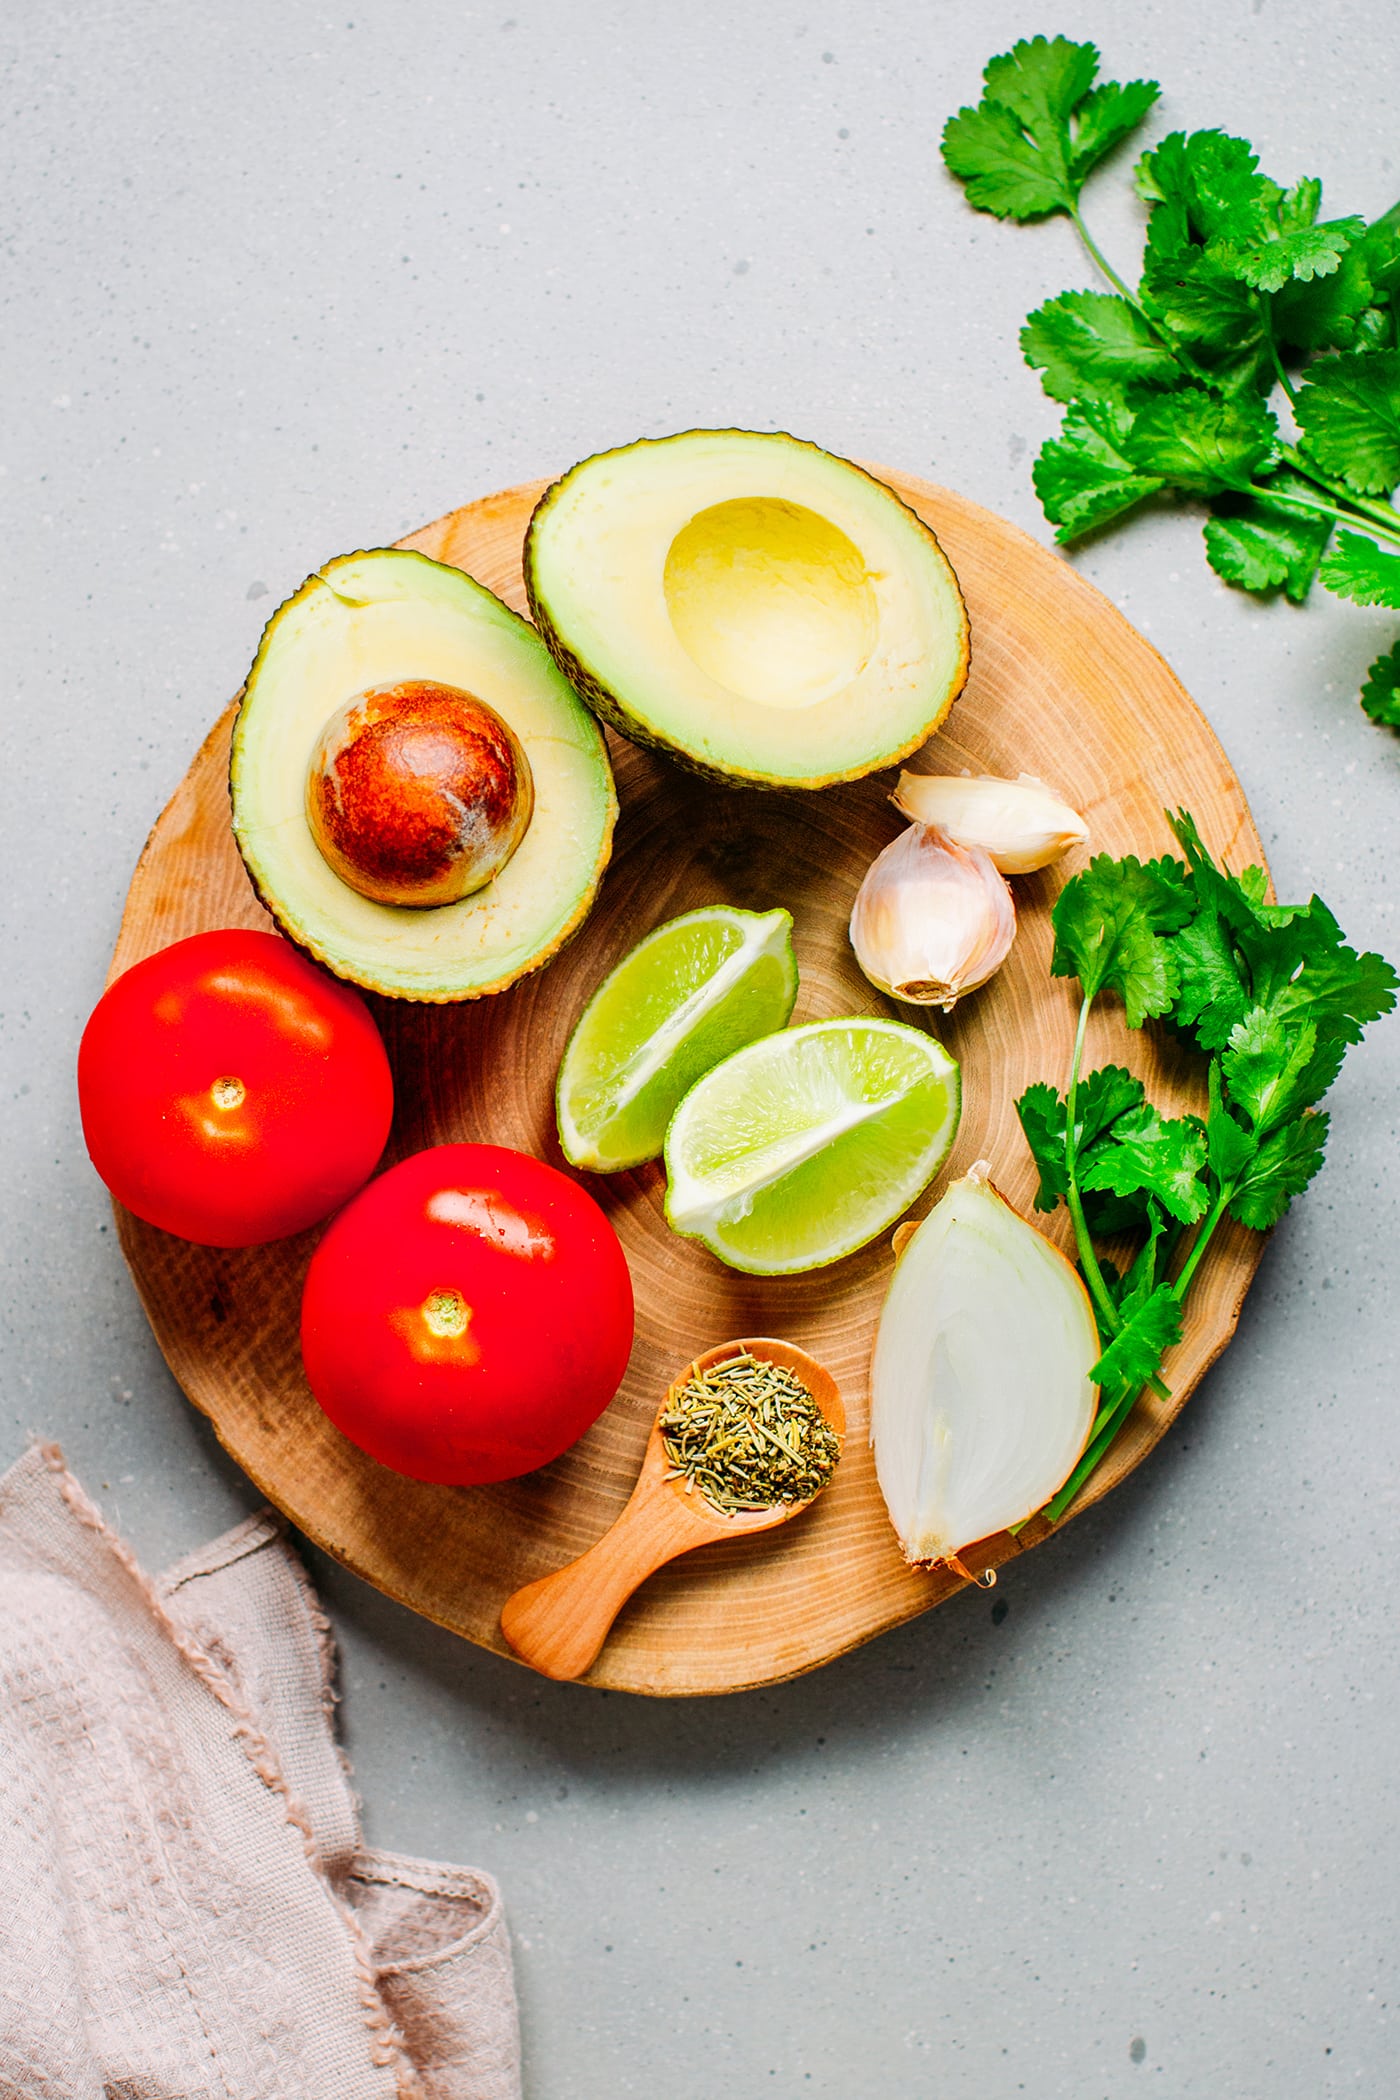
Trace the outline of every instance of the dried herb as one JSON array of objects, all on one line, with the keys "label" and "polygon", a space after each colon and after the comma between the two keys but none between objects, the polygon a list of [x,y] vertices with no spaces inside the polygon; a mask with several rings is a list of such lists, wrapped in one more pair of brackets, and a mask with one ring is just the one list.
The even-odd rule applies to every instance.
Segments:
[{"label": "dried herb", "polygon": [[659,1420],[671,1471],[667,1478],[683,1478],[717,1508],[732,1512],[808,1500],[828,1484],[840,1454],[840,1441],[807,1386],[789,1369],[742,1351],[685,1382]]}]

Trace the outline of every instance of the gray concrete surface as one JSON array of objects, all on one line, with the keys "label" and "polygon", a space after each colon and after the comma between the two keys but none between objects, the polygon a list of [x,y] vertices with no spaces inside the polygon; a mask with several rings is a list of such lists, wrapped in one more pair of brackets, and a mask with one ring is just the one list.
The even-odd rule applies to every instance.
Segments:
[{"label": "gray concrete surface", "polygon": [[[950,482],[1046,538],[1028,467],[1054,416],[1015,347],[1025,311],[1088,274],[1063,223],[1018,232],[971,213],[937,160],[936,137],[992,52],[1039,28],[1096,36],[1115,75],[1156,74],[1167,91],[1153,131],[1216,122],[1253,138],[1271,172],[1325,175],[1330,210],[1379,212],[1400,192],[1393,116],[1400,26],[1388,0],[956,6],[949,0],[598,3],[266,0],[13,0],[5,15],[4,520],[3,1379],[0,1462],[49,1434],[152,1565],[210,1535],[255,1499],[166,1374],[130,1288],[78,1133],[72,1067],[140,841],[250,657],[267,611],[326,555],[386,540],[470,497],[636,435],[714,421],[786,428]],[[531,2100],[697,2100],[709,2096],[1281,2100],[1396,2092],[1396,1136],[1400,1027],[1383,1025],[1345,1071],[1325,1174],[1272,1244],[1234,1345],[1165,1446],[1108,1505],[1006,1575],[995,1601],[972,1594],[796,1684],[723,1702],[655,1704],[543,1684],[424,1625],[325,1561],[312,1560],[344,1647],[346,1732],[375,1840],[483,1864],[501,1877],[517,1937]],[[1320,888],[1357,942],[1400,950],[1395,864],[1400,746],[1365,725],[1353,698],[1362,669],[1396,623],[1338,605],[1260,606],[1215,584],[1189,513],[1144,518],[1076,558],[1168,656],[1215,723],[1248,788],[1284,895]],[[1105,242],[1130,258],[1135,215],[1121,164],[1091,200]]]}]

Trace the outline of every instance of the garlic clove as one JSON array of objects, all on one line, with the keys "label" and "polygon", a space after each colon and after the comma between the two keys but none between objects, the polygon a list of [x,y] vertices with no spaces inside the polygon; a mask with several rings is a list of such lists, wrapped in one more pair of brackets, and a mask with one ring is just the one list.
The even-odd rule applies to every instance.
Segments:
[{"label": "garlic clove", "polygon": [[1051,864],[1072,846],[1086,844],[1090,833],[1082,817],[1035,777],[1023,774],[1013,781],[987,776],[950,776],[918,774],[903,770],[892,799],[902,813],[919,823],[937,826],[961,846],[983,850],[1003,874],[1030,873]]},{"label": "garlic clove", "polygon": [[1055,1493],[1079,1459],[1091,1433],[1097,1396],[1090,1375],[1101,1349],[1084,1282],[1063,1255],[998,1195],[981,1163],[948,1189],[902,1250],[882,1309],[872,1370],[871,1438],[879,1483],[907,1561],[953,1563],[965,1548],[1027,1519]]},{"label": "garlic clove", "polygon": [[983,851],[961,847],[937,829],[915,823],[873,861],[856,896],[850,919],[850,939],[862,971],[879,989],[907,1003],[952,1009],[958,999],[986,982],[1008,954],[1016,931],[1015,905],[1007,885]]}]

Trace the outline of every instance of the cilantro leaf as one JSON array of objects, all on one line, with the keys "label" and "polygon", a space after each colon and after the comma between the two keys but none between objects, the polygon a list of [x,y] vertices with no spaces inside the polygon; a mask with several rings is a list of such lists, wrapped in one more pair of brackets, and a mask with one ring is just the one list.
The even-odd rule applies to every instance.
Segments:
[{"label": "cilantro leaf", "polygon": [[1067,1118],[1064,1098],[1047,1082],[1036,1082],[1029,1087],[1016,1102],[1017,1113],[1029,1148],[1041,1177],[1033,1205],[1040,1211],[1053,1211],[1066,1193],[1068,1185],[1064,1153]]},{"label": "cilantro leaf", "polygon": [[1099,56],[1094,44],[1038,36],[991,60],[984,71],[984,95],[976,107],[962,109],[945,125],[941,150],[949,170],[966,185],[968,202],[995,215],[1024,221],[1074,209],[1086,175],[1140,122],[1159,94],[1155,82],[1094,84]]},{"label": "cilantro leaf", "polygon": [[[1016,1104],[1023,1130],[1041,1176],[1034,1207],[1043,1211],[1053,1211],[1069,1190],[1066,1164],[1067,1100],[1052,1087],[1040,1081],[1028,1088]],[[1104,1138],[1119,1118],[1143,1105],[1143,1083],[1121,1067],[1103,1067],[1081,1080],[1076,1090],[1076,1153],[1081,1160]]]},{"label": "cilantro leaf", "polygon": [[1386,494],[1400,481],[1400,349],[1348,353],[1310,365],[1294,407],[1309,452],[1326,471],[1340,475],[1350,487],[1363,494]]},{"label": "cilantro leaf", "polygon": [[1263,1142],[1244,1174],[1229,1205],[1230,1215],[1253,1230],[1268,1230],[1289,1207],[1292,1198],[1306,1187],[1322,1164],[1329,1122],[1326,1113],[1307,1110],[1296,1120],[1282,1126]]},{"label": "cilantro leaf", "polygon": [[1306,596],[1331,533],[1331,520],[1317,513],[1292,507],[1280,499],[1292,488],[1307,493],[1307,485],[1295,476],[1275,475],[1266,494],[1230,494],[1217,498],[1203,532],[1210,566],[1229,584],[1259,593],[1282,587],[1290,601],[1300,604]]},{"label": "cilantro leaf", "polygon": [[1256,1007],[1284,1032],[1304,1021],[1315,1026],[1319,1045],[1358,1043],[1365,1026],[1393,1008],[1400,978],[1380,954],[1358,953],[1346,945],[1336,917],[1316,895],[1304,907],[1267,904],[1263,869],[1247,868],[1237,876],[1215,866],[1190,816],[1180,811],[1170,821],[1189,862],[1199,910],[1191,926],[1168,942],[1183,988],[1173,1017],[1194,1029],[1201,1048],[1213,1049],[1232,1039],[1233,1029]]},{"label": "cilantro leaf", "polygon": [[[1266,312],[1255,294],[1275,293],[1292,282],[1311,283],[1337,273],[1342,259],[1366,234],[1365,222],[1357,217],[1316,225],[1322,186],[1308,179],[1286,193],[1258,170],[1256,155],[1246,142],[1217,131],[1173,134],[1138,163],[1138,188],[1151,204],[1142,294],[1151,315],[1196,355],[1229,390],[1270,390],[1273,378]],[[1356,314],[1368,303],[1370,286],[1352,285]]]},{"label": "cilantro leaf", "polygon": [[1231,1101],[1247,1114],[1259,1139],[1288,1122],[1322,1096],[1337,1074],[1346,1045],[1339,1040],[1319,1045],[1317,1025],[1282,1016],[1258,1006],[1235,1027],[1220,1063]]},{"label": "cilantro leaf", "polygon": [[1281,288],[1271,305],[1274,333],[1280,343],[1304,351],[1357,348],[1362,317],[1372,306],[1375,292],[1366,261],[1365,240],[1346,249],[1335,272],[1305,281],[1295,278]]},{"label": "cilantro leaf", "polygon": [[1229,393],[1263,387],[1264,375],[1272,376],[1272,362],[1263,312],[1258,298],[1212,251],[1187,246],[1179,255],[1147,267],[1140,287],[1143,304],[1153,321],[1198,364],[1209,370],[1211,382]]},{"label": "cilantro leaf", "polygon": [[[1361,1041],[1365,1027],[1392,1009],[1396,1002],[1397,973],[1384,958],[1373,952],[1359,954],[1341,942],[1339,928],[1336,942],[1329,949],[1302,955],[1285,979],[1280,976],[1268,987],[1269,1009],[1284,1022],[1303,1018],[1317,1026],[1320,1042],[1338,1040],[1350,1046]],[[1290,926],[1275,930],[1283,945],[1286,965],[1296,920]],[[1331,916],[1316,898],[1309,910],[1322,912],[1330,922]],[[1265,980],[1263,971],[1256,965],[1254,972],[1256,987]]]},{"label": "cilantro leaf", "polygon": [[[1279,228],[1286,233],[1315,226],[1321,206],[1322,186],[1319,178],[1303,178],[1279,200],[1277,214]],[[1359,224],[1360,231],[1364,233],[1366,224],[1363,219]]]},{"label": "cilantro leaf", "polygon": [[1359,217],[1349,217],[1319,226],[1310,225],[1277,234],[1229,258],[1230,272],[1255,289],[1274,294],[1293,279],[1308,282],[1334,274],[1344,253],[1365,231],[1365,221]]},{"label": "cilantro leaf", "polygon": [[1371,720],[1381,725],[1400,728],[1400,641],[1392,650],[1374,660],[1369,668],[1367,679],[1361,690],[1362,705]]},{"label": "cilantro leaf", "polygon": [[[1115,1288],[1110,1283],[1110,1289],[1120,1314],[1127,1319],[1151,1296],[1157,1284],[1158,1249],[1167,1229],[1166,1214],[1159,1203],[1149,1197],[1146,1204],[1147,1236],[1126,1274]],[[1109,1280],[1106,1266],[1104,1279]]]},{"label": "cilantro leaf", "polygon": [[1189,134],[1173,133],[1140,159],[1136,173],[1138,192],[1149,202],[1148,251],[1159,260],[1180,254],[1189,245],[1223,242],[1245,247],[1265,239],[1277,226],[1277,211],[1283,195],[1278,185],[1258,173],[1257,156],[1247,142],[1211,128]]},{"label": "cilantro leaf", "polygon": [[1182,489],[1210,496],[1232,489],[1248,491],[1253,473],[1272,459],[1277,431],[1275,419],[1262,404],[1250,398],[1224,398],[1194,388],[1152,400],[1138,413],[1124,443],[1128,457],[1142,472],[1157,476]]},{"label": "cilantro leaf", "polygon": [[1106,988],[1117,990],[1124,999],[1129,1026],[1139,1028],[1147,1017],[1166,1012],[1177,993],[1177,975],[1168,946],[1157,936],[1176,931],[1191,916],[1193,901],[1182,863],[1166,858],[1144,865],[1133,856],[1117,861],[1100,854],[1062,889],[1051,916],[1056,938],[1051,972],[1058,976],[1078,976],[1086,998]]},{"label": "cilantro leaf", "polygon": [[1159,83],[1149,80],[1137,80],[1124,83],[1104,82],[1093,88],[1079,105],[1075,114],[1070,171],[1075,184],[1080,186],[1094,167],[1135,129],[1160,97]]},{"label": "cilantro leaf", "polygon": [[1368,227],[1363,243],[1368,269],[1378,294],[1392,298],[1400,287],[1400,201],[1385,213]]},{"label": "cilantro leaf", "polygon": [[1184,154],[1188,185],[1188,212],[1198,238],[1205,243],[1217,242],[1240,245],[1267,235],[1276,222],[1282,195],[1279,185],[1258,171],[1258,156],[1247,141],[1210,128],[1186,136]]},{"label": "cilantro leaf", "polygon": [[1397,316],[1389,308],[1373,306],[1362,313],[1357,319],[1352,343],[1348,346],[1363,350],[1385,350],[1397,347]]},{"label": "cilantro leaf", "polygon": [[965,183],[969,203],[1000,218],[1012,218],[1021,222],[1072,209],[1074,201],[1063,150],[1049,157],[1027,135],[1011,111],[985,101],[975,108],[964,108],[947,121],[942,136],[942,154],[951,172]]},{"label": "cilantro leaf", "polygon": [[1038,37],[1018,42],[1011,51],[991,59],[984,70],[985,98],[1009,110],[1022,122],[1030,136],[1043,146],[1053,143],[1066,131],[1071,112],[1091,88],[1097,73],[1099,54],[1093,43],[1076,43],[1064,37]]},{"label": "cilantro leaf", "polygon": [[[1305,907],[1278,907],[1265,904],[1268,884],[1264,869],[1250,865],[1236,874],[1216,866],[1189,812],[1179,810],[1168,818],[1176,839],[1186,853],[1198,908],[1213,910],[1235,942],[1261,936],[1278,927],[1291,927],[1292,953],[1280,967],[1286,976],[1304,955],[1320,953],[1341,936],[1335,920],[1316,897]],[[1267,997],[1267,988],[1254,983],[1255,997]],[[1265,966],[1256,940],[1254,964]]]},{"label": "cilantro leaf", "polygon": [[1172,1019],[1194,1030],[1198,1045],[1207,1051],[1223,1047],[1237,1023],[1242,1020],[1252,1004],[1231,937],[1215,908],[1207,907],[1168,941],[1180,985]]},{"label": "cilantro leaf", "polygon": [[1121,297],[1089,292],[1066,292],[1031,313],[1019,339],[1027,363],[1042,369],[1042,386],[1051,397],[1066,402],[1105,394],[1121,401],[1126,387],[1135,384],[1171,386],[1181,377],[1173,356],[1137,309]]},{"label": "cilantro leaf", "polygon": [[1319,568],[1320,580],[1335,594],[1362,605],[1400,608],[1400,554],[1382,550],[1376,543],[1356,533],[1343,531]]},{"label": "cilantro leaf", "polygon": [[1210,1169],[1221,1188],[1236,1181],[1257,1154],[1259,1147],[1257,1138],[1240,1124],[1225,1103],[1219,1063],[1212,1058],[1208,1071],[1209,1107],[1207,1121],[1207,1156]]},{"label": "cilantro leaf", "polygon": [[1092,1233],[1103,1238],[1139,1229],[1154,1206],[1147,1191],[1138,1187],[1118,1192],[1105,1188],[1084,1188],[1082,1180],[1083,1169],[1105,1146],[1113,1144],[1118,1128],[1145,1104],[1143,1084],[1124,1068],[1108,1065],[1081,1079],[1076,1092],[1076,1163],[1079,1172],[1086,1220]]},{"label": "cilantro leaf", "polygon": [[1186,156],[1186,133],[1173,132],[1141,156],[1134,170],[1134,185],[1139,196],[1148,203],[1147,253],[1150,259],[1164,260],[1183,254],[1193,243],[1193,230],[1189,207],[1190,182]]},{"label": "cilantro leaf", "polygon": [[1077,1149],[1081,1156],[1109,1132],[1122,1116],[1141,1108],[1146,1095],[1142,1081],[1121,1066],[1100,1067],[1081,1079],[1076,1092],[1076,1115]]},{"label": "cilantro leaf", "polygon": [[1060,435],[1043,446],[1032,471],[1035,490],[1060,542],[1067,542],[1107,522],[1165,487],[1162,478],[1141,474],[1122,449],[1133,424],[1132,412],[1117,402],[1102,400],[1094,403],[1079,402],[1066,414]]},{"label": "cilantro leaf", "polygon": [[1203,1215],[1209,1200],[1201,1175],[1206,1163],[1206,1136],[1196,1119],[1165,1120],[1151,1104],[1144,1104],[1115,1122],[1111,1143],[1097,1149],[1079,1175],[1084,1189],[1106,1190],[1121,1196],[1141,1191],[1154,1195],[1167,1211],[1183,1223],[1193,1223]]},{"label": "cilantro leaf", "polygon": [[1181,1307],[1170,1284],[1159,1286],[1132,1314],[1089,1373],[1106,1395],[1134,1392],[1154,1377],[1166,1351],[1182,1338]]}]

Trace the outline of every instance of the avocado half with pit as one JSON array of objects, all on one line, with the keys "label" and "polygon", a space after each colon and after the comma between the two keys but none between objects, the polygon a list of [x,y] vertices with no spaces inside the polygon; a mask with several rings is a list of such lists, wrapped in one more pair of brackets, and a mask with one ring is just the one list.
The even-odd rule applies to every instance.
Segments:
[{"label": "avocado half with pit", "polygon": [[[497,992],[550,959],[587,916],[608,859],[617,804],[601,733],[529,624],[463,572],[407,550],[383,549],[344,555],[315,572],[270,620],[248,678],[233,733],[230,779],[235,839],[259,896],[285,934],[338,975],[380,994],[427,1002],[453,1002]],[[458,901],[421,906],[376,901],[343,878],[316,839],[307,786],[329,733],[358,696],[421,695],[425,690],[480,704],[511,734],[501,740],[524,758],[526,813],[523,834],[489,881]],[[418,719],[408,771],[435,749],[436,724]]]},{"label": "avocado half with pit", "polygon": [[968,621],[956,576],[933,533],[889,488],[855,465],[791,436],[720,429],[644,441],[583,460],[549,488],[533,515],[525,548],[525,575],[531,610],[556,662],[596,714],[633,741],[659,747],[696,770],[759,786],[815,788],[865,775],[909,755],[937,728],[965,682],[969,660]]}]

